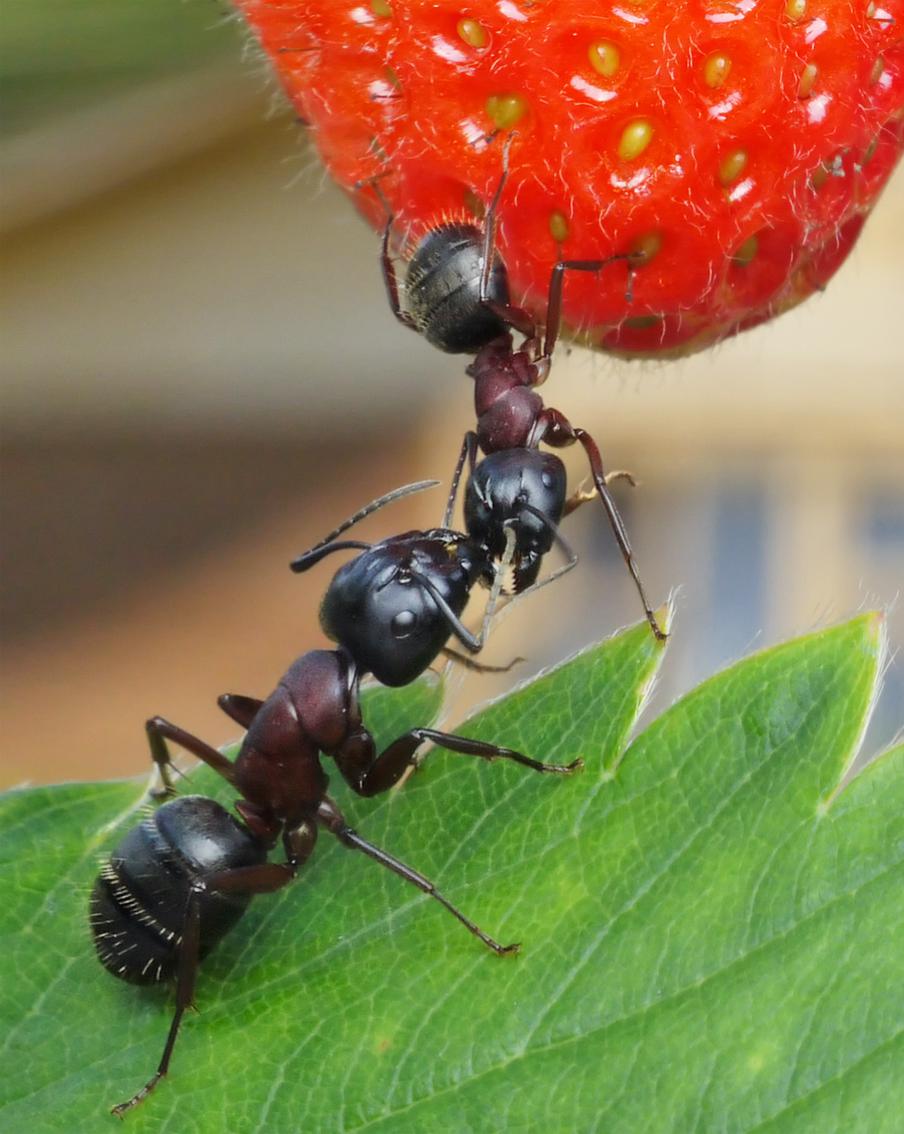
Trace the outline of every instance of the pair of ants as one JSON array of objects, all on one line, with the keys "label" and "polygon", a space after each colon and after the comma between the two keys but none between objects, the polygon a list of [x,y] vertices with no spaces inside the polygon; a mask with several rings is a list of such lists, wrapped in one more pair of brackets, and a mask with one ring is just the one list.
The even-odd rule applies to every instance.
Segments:
[{"label": "pair of ants", "polygon": [[[292,880],[313,852],[320,828],[434,898],[497,956],[517,952],[518,945],[501,945],[455,907],[430,880],[353,831],[329,793],[321,758],[329,755],[352,791],[365,798],[387,791],[414,765],[418,748],[426,741],[456,753],[486,760],[505,759],[542,773],[569,774],[581,765],[546,763],[498,745],[428,728],[412,728],[379,753],[362,719],[358,686],[367,673],[388,686],[412,683],[444,652],[477,669],[489,669],[448,649],[450,635],[472,654],[479,653],[509,569],[515,595],[544,585],[574,566],[576,559],[557,529],[562,517],[590,498],[601,500],[656,637],[664,637],[646,598],[627,537],[608,487],[607,478],[596,442],[557,410],[545,408],[536,388],[546,378],[560,326],[563,277],[568,270],[599,272],[610,260],[559,262],[552,271],[542,346],[533,317],[511,303],[506,269],[495,249],[496,217],[506,178],[505,167],[483,225],[446,224],[429,233],[415,250],[407,268],[405,309],[390,255],[391,217],[384,233],[380,263],[394,316],[444,350],[476,354],[467,372],[475,379],[476,429],[465,436],[441,527],[397,535],[373,544],[338,537],[383,506],[438,482],[422,482],[401,488],[368,504],[290,565],[305,573],[335,551],[359,551],[333,575],[321,608],[322,626],[338,648],[308,652],[293,662],[267,700],[226,693],[218,704],[246,733],[234,761],[189,732],[158,716],[145,725],[166,802],[122,840],[103,866],[92,891],[90,917],[99,960],[116,977],[138,984],[175,981],[176,1007],[159,1065],[146,1084],[112,1111],[120,1117],[147,1097],[167,1071],[185,1010],[192,1004],[199,962],[244,914],[253,895],[278,891]],[[237,791],[237,819],[210,797],[174,795],[170,742],[198,757]],[[567,497],[565,465],[539,445],[562,447],[578,442],[587,454],[594,489]],[[460,618],[477,583],[490,589],[480,634],[470,633]],[[538,583],[542,559],[556,544],[568,554],[566,564]],[[466,463],[464,533],[451,529],[452,517]],[[512,329],[525,337],[520,349],[513,348]],[[284,861],[268,861],[279,845]]]}]

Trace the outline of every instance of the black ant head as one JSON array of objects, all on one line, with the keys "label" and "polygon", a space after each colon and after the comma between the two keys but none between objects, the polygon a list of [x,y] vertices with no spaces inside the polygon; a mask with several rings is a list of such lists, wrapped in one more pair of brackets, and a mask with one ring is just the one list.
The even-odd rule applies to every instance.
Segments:
[{"label": "black ant head", "polygon": [[[427,233],[417,246],[407,268],[405,292],[406,306],[418,329],[433,345],[446,352],[472,354],[507,332],[506,323],[479,301],[483,257],[484,235],[476,225],[464,223],[449,223],[441,225]],[[488,290],[490,298],[502,304],[510,303],[507,271],[500,257],[494,255]]]},{"label": "black ant head", "polygon": [[459,634],[459,618],[475,582],[493,575],[485,550],[460,533],[438,529],[407,532],[376,544],[343,566],[335,575],[322,602],[320,616],[324,632],[350,654],[361,672],[371,672],[383,685],[398,686],[408,684],[428,668],[441,651],[451,633]]},{"label": "black ant head", "polygon": [[484,546],[492,558],[498,559],[504,555],[507,525],[516,536],[513,564],[514,592],[519,593],[536,582],[543,557],[552,547],[565,504],[567,479],[564,465],[556,455],[536,449],[515,448],[493,453],[478,463],[467,483],[464,508],[465,525],[471,538]]}]

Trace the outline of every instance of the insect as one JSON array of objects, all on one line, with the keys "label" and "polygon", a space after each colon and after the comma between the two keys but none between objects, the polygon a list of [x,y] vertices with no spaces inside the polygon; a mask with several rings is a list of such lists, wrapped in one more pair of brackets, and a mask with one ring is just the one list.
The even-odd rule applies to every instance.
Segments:
[{"label": "insect", "polygon": [[[506,268],[495,248],[496,217],[506,180],[510,137],[503,151],[503,171],[481,229],[468,223],[445,223],[428,232],[414,250],[406,268],[404,308],[401,303],[397,276],[390,252],[392,217],[388,219],[382,238],[381,265],[390,306],[399,323],[418,332],[443,351],[476,355],[466,372],[473,378],[477,429],[466,433],[454,474],[444,524],[450,524],[465,463],[469,473],[465,489],[465,528],[497,557],[501,555],[508,524],[515,533],[514,588],[517,593],[534,584],[560,518],[588,500],[599,497],[656,638],[665,638],[646,596],[625,526],[610,492],[599,448],[587,430],[572,425],[561,411],[546,407],[536,388],[546,380],[559,333],[565,272],[598,272],[613,262],[626,262],[630,274],[635,258],[630,252],[601,260],[560,260],[551,271],[543,339],[531,314],[512,304]],[[566,471],[559,457],[539,450],[541,443],[558,448],[580,443],[588,460],[594,489],[566,498]],[[524,337],[520,349],[514,349],[512,330]]]},{"label": "insect", "polygon": [[[184,1013],[192,1002],[200,962],[243,915],[253,895],[276,892],[293,880],[313,851],[321,828],[434,898],[497,956],[514,953],[518,945],[501,945],[455,907],[426,877],[355,832],[329,794],[321,756],[331,756],[342,778],[357,795],[369,797],[390,789],[414,762],[416,751],[425,740],[456,753],[488,760],[507,759],[538,772],[568,774],[582,765],[545,763],[498,745],[424,727],[411,728],[379,753],[361,715],[358,685],[368,671],[389,685],[411,682],[438,656],[451,632],[473,650],[483,641],[466,630],[458,618],[476,581],[499,575],[483,548],[465,535],[444,529],[408,532],[373,545],[335,539],[374,508],[422,486],[413,485],[375,501],[294,562],[295,570],[305,570],[333,551],[356,546],[364,551],[336,573],[323,602],[323,622],[338,644],[336,650],[313,650],[294,661],[266,701],[229,693],[218,698],[224,712],[247,731],[234,761],[186,730],[157,715],[145,723],[151,754],[160,774],[167,802],[123,839],[102,868],[91,895],[90,918],[99,960],[114,976],[139,985],[175,981],[176,1006],[159,1065],[148,1081],[130,1098],[112,1108],[119,1117],[143,1101],[167,1072]],[[177,744],[203,761],[237,791],[236,819],[214,800],[201,796],[175,797],[169,743]],[[279,846],[283,861],[268,861]]]}]

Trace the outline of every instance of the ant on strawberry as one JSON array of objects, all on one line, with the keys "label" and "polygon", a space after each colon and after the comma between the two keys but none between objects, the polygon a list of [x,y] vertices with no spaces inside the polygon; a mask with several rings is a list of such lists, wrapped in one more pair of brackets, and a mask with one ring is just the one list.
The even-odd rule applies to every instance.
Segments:
[{"label": "ant on strawberry", "polygon": [[[333,552],[355,548],[363,552],[336,572],[322,605],[323,628],[338,643],[335,650],[314,649],[295,660],[266,700],[233,694],[222,695],[217,704],[246,731],[234,761],[186,730],[157,715],[146,722],[146,732],[166,802],[124,837],[102,867],[91,894],[90,918],[98,959],[114,976],[138,985],[175,981],[176,1005],[158,1068],[142,1088],[111,1110],[120,1117],[143,1101],[167,1073],[185,1010],[192,1004],[199,963],[241,919],[254,895],[276,892],[291,882],[312,854],[321,827],[347,848],[363,853],[437,901],[497,956],[517,952],[518,944],[501,945],[449,901],[428,878],[354,831],[330,795],[321,756],[331,756],[345,782],[359,796],[370,797],[391,789],[414,763],[417,750],[425,740],[453,752],[486,760],[505,759],[542,773],[571,774],[581,763],[547,764],[498,745],[424,727],[413,727],[379,752],[362,718],[358,686],[368,672],[385,684],[400,686],[413,681],[437,658],[451,632],[473,653],[480,649],[504,573],[485,547],[467,535],[444,528],[407,532],[375,544],[336,539],[355,523],[391,501],[438,482],[423,482],[397,490],[371,503],[291,564],[294,571],[304,572]],[[237,819],[213,799],[198,795],[175,797],[169,743],[175,743],[200,759],[238,792]],[[474,637],[458,618],[476,582],[489,583],[491,592],[482,632]],[[268,861],[279,844],[284,861]],[[513,555],[514,534],[508,535],[507,556]]]},{"label": "ant on strawberry", "polygon": [[[382,237],[381,267],[390,307],[397,320],[445,352],[476,355],[466,372],[474,379],[476,429],[466,433],[454,474],[444,522],[449,525],[466,462],[469,474],[465,490],[465,528],[497,556],[502,554],[506,524],[513,523],[515,535],[514,588],[517,593],[534,584],[544,555],[552,549],[552,534],[562,517],[596,496],[600,499],[656,639],[666,638],[647,599],[622,518],[611,495],[598,446],[588,431],[575,426],[558,410],[546,407],[536,388],[546,380],[560,329],[564,278],[567,271],[598,272],[613,262],[627,263],[630,284],[637,257],[630,252],[599,260],[561,260],[552,268],[542,340],[532,314],[512,303],[506,267],[496,249],[497,215],[507,177],[511,134],[503,148],[503,170],[482,228],[463,222],[444,223],[428,232],[417,245],[406,267],[404,308],[390,251],[393,217],[390,212]],[[539,450],[542,443],[558,449],[578,442],[587,456],[594,488],[567,498],[565,467],[557,456]],[[512,331],[524,337],[516,351]]]}]

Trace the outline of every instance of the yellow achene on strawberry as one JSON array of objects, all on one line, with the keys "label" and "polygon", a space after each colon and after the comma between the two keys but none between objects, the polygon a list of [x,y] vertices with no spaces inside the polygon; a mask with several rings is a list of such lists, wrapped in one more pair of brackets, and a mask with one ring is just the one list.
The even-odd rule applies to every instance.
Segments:
[{"label": "yellow achene on strawberry", "polygon": [[498,244],[510,275],[512,298],[542,318],[551,268],[559,258],[596,259],[635,252],[633,288],[626,289],[624,269],[569,276],[563,316],[571,331],[600,349],[647,355],[692,351],[782,312],[823,287],[849,252],[904,146],[904,0],[500,0],[496,4],[439,0],[236,0],[312,134],[328,170],[377,229],[390,209],[407,248],[442,221],[480,218],[500,179],[504,139],[510,137],[509,178],[500,208]]}]

